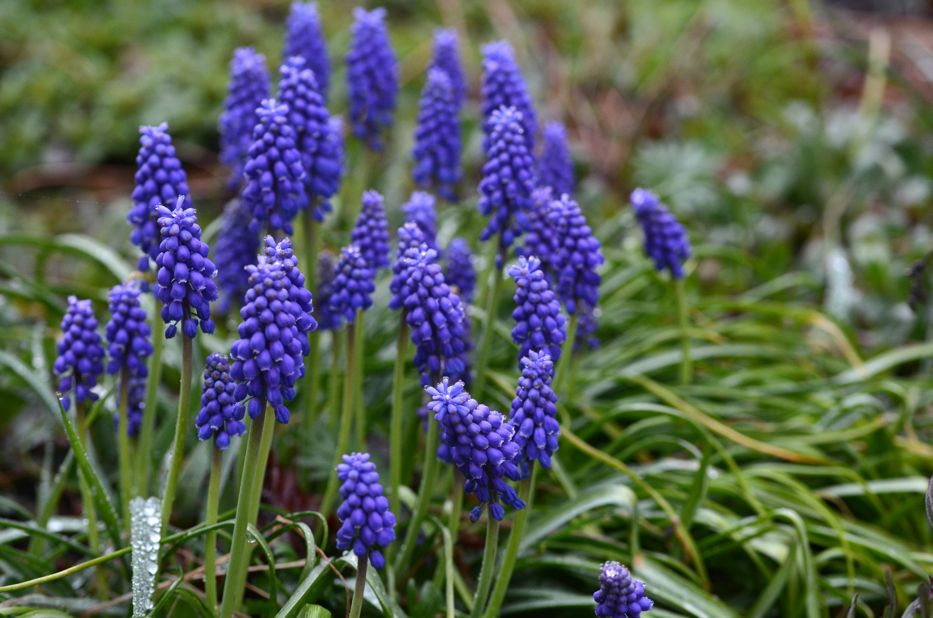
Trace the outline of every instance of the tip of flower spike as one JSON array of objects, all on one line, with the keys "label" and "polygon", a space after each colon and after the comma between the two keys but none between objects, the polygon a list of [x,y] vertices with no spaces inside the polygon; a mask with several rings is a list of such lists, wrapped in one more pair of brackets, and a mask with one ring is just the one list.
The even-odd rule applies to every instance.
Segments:
[{"label": "tip of flower spike", "polygon": [[445,98],[452,96],[453,92],[452,82],[450,77],[446,71],[438,68],[432,68],[428,70],[426,85],[426,90],[432,92],[434,96],[438,96]]},{"label": "tip of flower spike", "polygon": [[660,202],[658,197],[652,192],[646,189],[640,188],[636,188],[631,194],[630,201],[634,208],[639,211],[657,208]]},{"label": "tip of flower spike", "polygon": [[542,131],[544,139],[564,140],[566,137],[566,130],[563,124],[559,122],[553,121],[545,124],[545,125]]},{"label": "tip of flower spike", "polygon": [[539,258],[533,255],[519,257],[518,262],[508,268],[507,273],[510,277],[515,278],[522,276],[526,276],[535,271],[540,270],[541,266],[541,262]]},{"label": "tip of flower spike", "polygon": [[257,52],[251,47],[240,47],[235,49],[232,61],[233,72],[238,73],[248,73],[258,69],[265,70],[265,57]]},{"label": "tip of flower spike", "polygon": [[498,129],[501,130],[506,129],[520,133],[525,132],[522,123],[523,117],[522,113],[516,108],[512,106],[501,106],[492,112],[490,120],[494,130]]},{"label": "tip of flower spike", "polygon": [[523,368],[529,369],[534,368],[542,375],[553,377],[553,363],[550,354],[542,351],[530,350],[526,356],[522,357],[521,362]]},{"label": "tip of flower spike", "polygon": [[164,121],[156,125],[140,125],[139,132],[141,136],[150,137],[155,137],[165,135],[168,133],[168,123]]},{"label": "tip of flower spike", "polygon": [[356,7],[353,11],[353,15],[356,22],[370,26],[382,26],[386,13],[386,9],[382,7],[378,7],[371,10],[367,10],[362,7]]},{"label": "tip of flower spike", "polygon": [[514,62],[514,52],[509,42],[504,40],[488,42],[483,46],[482,51],[484,62],[491,61],[505,61]]}]

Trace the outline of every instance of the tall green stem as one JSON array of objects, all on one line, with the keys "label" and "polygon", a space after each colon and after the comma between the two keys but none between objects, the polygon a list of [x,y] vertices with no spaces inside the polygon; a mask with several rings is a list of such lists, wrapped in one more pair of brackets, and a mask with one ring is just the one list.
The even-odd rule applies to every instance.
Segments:
[{"label": "tall green stem", "polygon": [[401,512],[400,490],[402,475],[402,461],[403,457],[402,444],[403,422],[403,385],[405,369],[406,354],[408,343],[408,324],[402,319],[396,346],[396,356],[393,375],[393,389],[390,425],[390,511],[398,516]]},{"label": "tall green stem", "polygon": [[408,567],[413,556],[421,524],[426,516],[434,488],[437,468],[437,446],[439,438],[439,423],[429,418],[426,440],[424,464],[416,507],[408,526],[400,557],[395,566],[396,575],[400,577]]},{"label": "tall green stem", "polygon": [[123,367],[119,373],[118,434],[118,449],[121,509],[123,520],[127,526],[130,520],[129,501],[133,490],[131,470],[130,451],[130,439],[128,433],[128,404],[129,382],[129,371],[127,367]]},{"label": "tall green stem", "polygon": [[[317,416],[320,382],[319,376],[321,363],[320,354],[320,331],[316,330],[308,333],[310,350],[307,360],[307,369],[304,379],[304,412],[302,418],[303,435],[307,438],[312,435]],[[302,271],[305,276],[306,286],[313,294],[317,294],[317,265],[320,241],[320,224],[314,220],[313,207],[309,204],[303,215],[304,232],[303,236],[304,252],[303,267]]]},{"label": "tall green stem", "polygon": [[[453,547],[455,547],[458,539],[459,530],[459,526],[462,514],[463,494],[463,480],[459,478],[456,471],[452,471],[451,478],[452,482],[451,499],[452,509],[447,524],[448,531]],[[435,587],[440,588],[441,584],[447,576],[446,570],[446,564],[443,563],[438,565],[434,580]],[[453,582],[448,580],[444,586],[452,597],[453,592]]]},{"label": "tall green stem", "polygon": [[261,497],[261,489],[273,433],[275,420],[273,411],[267,406],[262,415],[262,419],[253,419],[250,425],[243,470],[241,477],[231,546],[230,559],[225,580],[220,615],[224,618],[231,618],[241,605],[244,592],[250,555],[252,549],[248,543],[248,527],[256,523]]},{"label": "tall green stem", "polygon": [[480,575],[475,594],[473,609],[470,615],[471,618],[479,618],[482,614],[489,592],[495,568],[495,563],[498,544],[500,522],[492,517],[487,511],[487,527],[484,552]]},{"label": "tall green stem", "polygon": [[135,496],[148,496],[151,468],[153,459],[152,446],[159,387],[161,379],[164,338],[161,333],[161,324],[158,314],[154,312],[151,330],[153,335],[153,353],[150,359],[146,389],[146,397],[138,442]]},{"label": "tall green stem", "polygon": [[[212,446],[212,455],[206,508],[205,525],[210,526],[217,522],[219,508],[222,452]],[[206,533],[205,540],[204,569],[205,573],[205,591],[208,604],[212,611],[217,612],[216,558],[216,530]]]},{"label": "tall green stem", "polygon": [[508,544],[499,571],[498,576],[484,616],[488,618],[496,618],[499,614],[500,607],[505,597],[516,562],[524,530],[532,504],[538,470],[538,466],[532,461],[532,469],[530,477],[522,481],[519,490],[519,495],[526,506],[516,514],[513,526],[509,536]]},{"label": "tall green stem", "polygon": [[356,355],[355,350],[354,329],[353,325],[348,325],[346,331],[347,335],[346,358],[346,370],[344,376],[344,388],[338,441],[335,453],[334,463],[329,473],[329,477],[320,512],[326,516],[330,513],[337,495],[337,491],[339,487],[339,481],[336,474],[336,467],[340,462],[348,447],[353,419],[354,404],[353,381],[352,377],[355,372]]},{"label": "tall green stem", "polygon": [[339,370],[341,358],[341,348],[343,347],[344,339],[339,331],[333,330],[331,334],[332,357],[329,378],[328,407],[330,411],[329,418],[329,425],[331,430],[337,430],[340,420],[340,398],[341,374]]},{"label": "tall green stem", "polygon": [[[83,508],[88,527],[88,547],[95,553],[100,552],[99,530],[98,521],[92,493],[89,483],[79,468],[77,473]],[[89,438],[89,429],[87,423],[83,404],[75,402],[75,422],[78,435],[84,449],[88,450]],[[102,595],[106,594],[106,579],[102,571],[98,571],[96,576],[98,587],[98,593]]]},{"label": "tall green stem", "polygon": [[678,319],[681,338],[681,354],[680,377],[681,384],[685,385],[690,383],[692,379],[692,365],[688,327],[688,308],[684,286],[684,282],[682,278],[676,278],[674,281],[674,289],[676,298],[678,313]]},{"label": "tall green stem", "polygon": [[567,337],[562,348],[560,360],[559,360],[553,383],[555,392],[560,396],[562,393],[562,387],[569,369],[574,350],[574,346],[578,327],[579,313],[574,313],[571,317],[567,332]]},{"label": "tall green stem", "polygon": [[473,392],[479,397],[483,396],[486,377],[486,370],[495,328],[496,313],[503,282],[503,270],[494,261],[494,276],[491,293],[487,295],[487,300],[485,309],[486,317],[483,334],[477,358],[476,371],[476,379]]},{"label": "tall green stem", "polygon": [[163,498],[162,523],[162,530],[168,532],[178,478],[184,457],[185,438],[191,429],[188,422],[190,403],[192,372],[192,339],[182,334],[182,361],[178,410],[170,464]]},{"label": "tall green stem", "polygon": [[367,556],[358,560],[358,566],[355,586],[354,595],[349,612],[349,618],[358,618],[361,614],[364,598],[367,572],[369,560]]},{"label": "tall green stem", "polygon": [[355,432],[355,441],[357,449],[366,451],[366,415],[365,404],[362,391],[363,372],[365,357],[365,341],[363,325],[364,319],[364,314],[363,310],[358,310],[354,324],[353,323],[355,348],[354,353],[355,359],[352,376],[354,415],[356,419]]}]

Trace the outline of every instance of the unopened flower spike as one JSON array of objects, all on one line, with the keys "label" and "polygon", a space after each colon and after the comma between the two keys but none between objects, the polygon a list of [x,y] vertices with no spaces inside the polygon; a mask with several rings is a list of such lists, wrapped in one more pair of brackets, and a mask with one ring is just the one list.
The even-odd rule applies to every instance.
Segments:
[{"label": "unopened flower spike", "polygon": [[434,43],[433,54],[429,70],[440,70],[446,73],[449,79],[455,100],[459,108],[467,97],[467,83],[458,48],[458,37],[455,29],[436,29],[434,33]]},{"label": "unopened flower spike", "polygon": [[330,309],[330,304],[334,291],[334,282],[336,275],[337,258],[332,252],[325,250],[318,255],[317,290],[315,295],[317,307],[316,311],[319,330],[334,330],[340,327],[341,321]]},{"label": "unopened flower spike", "polygon": [[235,398],[236,386],[230,374],[229,362],[226,356],[214,353],[207,357],[203,377],[203,388],[200,402],[201,406],[195,420],[197,434],[200,441],[213,439],[216,447],[222,451],[228,448],[232,437],[243,435],[246,430],[243,405],[237,403]]},{"label": "unopened flower spike", "polygon": [[205,333],[211,333],[215,330],[210,311],[210,303],[217,299],[218,293],[213,279],[216,274],[216,267],[208,256],[209,248],[201,239],[201,231],[194,208],[186,207],[184,198],[179,198],[173,211],[163,205],[156,208],[161,237],[160,252],[156,261],[158,269],[154,293],[162,304],[161,316],[167,327],[164,335],[169,339],[175,336],[178,323],[182,323],[183,334],[189,338],[194,338],[199,327]]},{"label": "unopened flower spike", "polygon": [[445,274],[448,284],[456,288],[460,297],[465,304],[472,304],[476,281],[476,274],[471,251],[467,242],[461,238],[453,238],[446,251],[446,269]]},{"label": "unopened flower spike", "polygon": [[683,264],[691,255],[690,243],[684,228],[652,192],[640,188],[633,191],[630,199],[645,236],[644,253],[653,260],[656,270],[661,271],[667,269],[676,280],[684,277]]},{"label": "unopened flower spike", "polygon": [[372,294],[375,289],[374,280],[376,271],[369,265],[356,245],[351,245],[342,249],[340,258],[337,264],[332,293],[329,304],[329,308],[337,328],[345,321],[349,324],[355,323],[357,311],[368,309],[372,304]]},{"label": "unopened flower spike", "polygon": [[341,484],[339,491],[343,501],[337,511],[337,517],[342,523],[336,535],[336,543],[339,550],[352,550],[359,560],[369,559],[378,570],[386,566],[383,552],[395,539],[396,516],[389,510],[389,501],[384,495],[378,472],[368,453],[351,453],[342,456],[342,462],[337,467],[338,478]]},{"label": "unopened flower spike", "polygon": [[602,565],[599,581],[599,589],[592,595],[597,604],[595,615],[601,618],[638,618],[653,607],[653,601],[646,595],[643,583],[633,578],[628,569],[617,561],[608,561]]},{"label": "unopened flower spike", "polygon": [[330,80],[330,63],[316,2],[293,2],[290,9],[290,13],[286,23],[286,34],[283,55],[283,61],[293,56],[299,56],[303,58],[307,67],[311,69],[317,82],[321,96],[327,101]]},{"label": "unopened flower spike", "polygon": [[57,387],[62,404],[66,410],[70,409],[72,398],[79,405],[96,401],[98,397],[93,391],[99,377],[103,374],[105,353],[101,338],[97,330],[98,326],[90,300],[80,300],[73,296],[69,296],[67,309],[61,323],[62,337],[57,346],[57,357],[52,368],[59,379]]},{"label": "unopened flower spike", "polygon": [[234,199],[227,204],[221,216],[220,225],[214,245],[214,261],[218,271],[217,282],[221,295],[219,311],[225,315],[232,307],[242,304],[244,294],[248,286],[248,275],[245,269],[247,265],[255,264],[260,235],[250,227],[252,216],[240,199]]},{"label": "unopened flower spike", "polygon": [[492,143],[492,133],[494,126],[492,115],[500,107],[513,107],[520,113],[526,147],[529,153],[534,151],[537,123],[535,109],[527,90],[526,83],[514,58],[512,47],[505,40],[486,44],[483,48],[482,75],[482,106],[484,137],[484,149],[487,153]]},{"label": "unopened flower spike", "polygon": [[462,382],[451,383],[446,376],[438,385],[424,389],[431,398],[427,405],[440,425],[441,435],[438,456],[445,461],[453,463],[465,478],[464,491],[475,495],[481,504],[470,511],[470,521],[477,521],[486,507],[494,519],[501,520],[505,513],[503,503],[517,510],[526,507],[507,480],[520,481],[520,448],[514,437],[514,427],[497,411],[493,410],[471,398],[465,390]]},{"label": "unopened flower spike", "polygon": [[385,213],[383,196],[375,190],[367,190],[362,197],[362,207],[351,233],[351,243],[356,245],[366,262],[374,271],[388,267],[391,249],[389,244],[388,225]]},{"label": "unopened flower spike", "polygon": [[230,66],[230,77],[223,111],[219,120],[220,146],[220,161],[231,169],[231,176],[227,186],[232,190],[238,189],[243,179],[243,169],[252,140],[252,132],[258,120],[256,112],[262,101],[270,97],[270,80],[265,58],[250,47],[242,47],[235,50]]},{"label": "unopened flower spike", "polygon": [[173,206],[179,197],[183,197],[185,207],[191,206],[187,176],[177,156],[167,125],[164,121],[161,125],[140,127],[140,147],[136,159],[137,169],[134,179],[135,185],[132,196],[133,206],[128,216],[128,222],[135,227],[131,234],[131,242],[140,248],[144,255],[139,259],[138,268],[142,271],[149,270],[149,259],[155,261],[158,255],[160,240],[156,209],[159,205]]},{"label": "unopened flower spike", "polygon": [[516,322],[511,334],[513,342],[520,345],[520,368],[531,351],[540,351],[548,353],[553,361],[559,360],[562,346],[566,337],[566,327],[564,318],[560,311],[560,303],[556,295],[551,289],[546,275],[541,268],[540,262],[535,256],[519,257],[518,263],[509,267],[507,273],[517,283],[514,298],[516,306],[511,315]]},{"label": "unopened flower spike", "polygon": [[413,178],[418,185],[425,188],[435,187],[442,197],[451,202],[457,201],[456,187],[461,177],[461,134],[458,103],[448,73],[438,69],[430,69],[421,98],[412,152],[414,161]]},{"label": "unopened flower spike", "polygon": [[391,126],[399,87],[399,73],[397,60],[392,49],[385,23],[385,8],[377,8],[370,11],[358,7],[353,11],[354,23],[351,30],[352,38],[349,51],[346,57],[349,110],[353,134],[364,142],[371,150],[380,151],[383,147],[381,132]]},{"label": "unopened flower spike", "polygon": [[287,105],[280,105],[273,99],[266,99],[257,110],[258,122],[253,131],[253,137],[244,171],[246,185],[242,193],[242,201],[252,215],[250,227],[253,232],[281,230],[290,236],[293,232],[292,221],[296,215],[307,203],[304,185],[305,173],[297,146],[296,133],[289,121],[289,109]]},{"label": "unopened flower spike", "polygon": [[573,194],[574,186],[574,175],[572,158],[567,142],[566,131],[563,125],[557,122],[550,122],[545,125],[543,131],[543,147],[538,163],[538,185],[542,187],[550,187],[556,197],[565,194]]},{"label": "unopened flower spike", "polygon": [[553,259],[552,265],[557,283],[557,292],[569,314],[577,313],[579,303],[594,308],[598,306],[598,288],[602,278],[597,271],[604,261],[600,243],[591,230],[577,202],[565,194],[558,200],[553,201],[550,207],[554,210],[552,228],[558,239],[558,246]]},{"label": "unopened flower spike", "polygon": [[523,474],[527,476],[531,465],[537,461],[545,468],[550,468],[552,455],[557,451],[560,432],[560,425],[557,419],[557,397],[550,386],[554,373],[552,358],[547,353],[532,350],[521,359],[522,373],[519,379],[515,397],[512,402],[509,421],[516,429],[514,439],[520,448]]},{"label": "unopened flower spike", "polygon": [[[137,434],[141,424],[142,409],[145,392],[145,379],[148,374],[147,360],[153,351],[146,313],[139,301],[141,290],[138,282],[116,285],[110,292],[109,308],[111,317],[105,328],[109,359],[107,370],[109,374],[119,374],[125,369],[123,376],[128,380],[127,389],[127,434],[132,437]],[[118,413],[114,422],[120,421]]]}]

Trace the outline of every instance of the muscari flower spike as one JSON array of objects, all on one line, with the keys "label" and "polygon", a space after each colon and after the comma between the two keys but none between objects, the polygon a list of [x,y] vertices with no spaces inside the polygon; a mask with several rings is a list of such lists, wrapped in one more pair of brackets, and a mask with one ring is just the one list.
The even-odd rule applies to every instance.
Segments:
[{"label": "muscari flower spike", "polygon": [[345,320],[349,325],[355,322],[358,310],[367,310],[372,304],[372,294],[375,289],[374,281],[375,271],[366,261],[356,244],[342,248],[340,258],[337,264],[329,306],[329,310],[334,320],[335,328],[339,328]]},{"label": "muscari flower spike", "polygon": [[213,279],[216,274],[216,267],[208,257],[209,249],[206,243],[201,241],[201,231],[194,208],[184,206],[184,198],[179,198],[173,211],[161,205],[157,207],[161,237],[160,252],[156,261],[158,269],[154,293],[163,304],[161,316],[167,327],[165,331],[166,338],[174,338],[178,322],[182,322],[182,330],[185,337],[194,338],[199,327],[206,334],[213,333],[214,327],[210,312],[210,302],[217,299],[218,293]]},{"label": "muscari flower spike", "polygon": [[339,491],[343,501],[337,511],[337,517],[342,523],[336,535],[337,548],[341,550],[352,550],[361,561],[368,558],[377,569],[382,569],[385,565],[383,552],[396,538],[395,530],[396,520],[395,516],[389,509],[389,500],[384,497],[379,475],[368,453],[351,453],[342,456],[342,463],[337,466],[338,479],[341,483]]},{"label": "muscari flower spike", "polygon": [[537,460],[545,468],[550,468],[552,455],[558,450],[558,440],[560,433],[560,425],[557,419],[557,397],[550,386],[554,373],[552,358],[545,352],[532,350],[521,359],[522,373],[519,379],[515,397],[512,402],[509,422],[515,427],[514,439],[520,448],[523,474],[527,476],[531,465]]},{"label": "muscari flower spike", "polygon": [[337,258],[331,251],[324,250],[318,255],[317,290],[315,296],[317,300],[317,313],[318,329],[323,330],[336,330],[340,325],[340,319],[333,314],[330,308],[331,299],[334,293],[334,282],[336,275]]},{"label": "muscari flower spike", "polygon": [[385,8],[377,8],[370,11],[357,7],[353,13],[355,20],[351,30],[352,39],[346,59],[347,69],[347,82],[350,119],[354,135],[364,141],[371,150],[380,151],[383,147],[380,132],[391,125],[399,87],[399,74],[397,60],[391,46],[384,20],[386,13]]},{"label": "muscari flower spike", "polygon": [[458,108],[463,104],[467,94],[467,82],[458,49],[458,37],[455,29],[436,29],[434,33],[434,43],[433,54],[429,70],[441,70],[447,74]]},{"label": "muscari flower spike", "polygon": [[653,260],[657,271],[667,269],[676,280],[684,277],[683,264],[691,255],[690,243],[684,228],[652,192],[639,188],[632,192],[630,200],[635,209],[635,213],[645,235],[644,253]]},{"label": "muscari flower spike", "polygon": [[628,569],[617,561],[608,561],[602,565],[599,581],[601,587],[592,595],[597,604],[595,615],[601,618],[639,618],[642,613],[650,610],[653,606],[653,601],[646,595],[643,583],[633,578]]},{"label": "muscari flower spike", "polygon": [[288,120],[289,107],[279,104],[273,99],[265,99],[257,110],[258,122],[253,131],[253,140],[248,152],[248,159],[244,168],[246,184],[242,194],[242,201],[252,215],[250,229],[257,234],[265,227],[271,230],[282,230],[288,235],[293,234],[292,221],[300,209],[306,206],[307,202],[304,186],[305,173],[296,141],[297,135]]},{"label": "muscari flower spike", "polygon": [[90,300],[80,300],[73,296],[69,296],[67,310],[61,322],[62,337],[57,346],[57,357],[53,366],[54,372],[59,377],[58,390],[63,407],[68,411],[73,396],[77,404],[96,401],[98,397],[93,391],[99,377],[104,371],[104,358],[105,354],[100,335],[97,330],[98,325]]},{"label": "muscari flower spike", "polygon": [[296,148],[301,156],[302,166],[305,172],[304,181],[306,198],[309,202],[314,218],[322,222],[325,214],[331,210],[329,200],[339,189],[342,170],[342,147],[332,134],[330,118],[313,71],[307,67],[305,59],[299,56],[292,56],[287,59],[280,69],[279,102],[288,106],[288,121],[295,133]]},{"label": "muscari flower spike", "polygon": [[375,271],[388,267],[390,263],[389,259],[391,251],[389,243],[388,225],[385,213],[383,196],[374,190],[367,190],[362,197],[362,207],[351,233],[351,243],[357,247],[368,265]]},{"label": "muscari flower spike", "polygon": [[328,94],[330,79],[330,64],[316,3],[293,2],[290,9],[290,13],[286,23],[286,34],[283,55],[283,61],[293,56],[299,56],[303,58],[307,67],[313,71],[321,95],[326,101]]},{"label": "muscari flower spike", "polygon": [[291,416],[285,403],[294,398],[296,381],[304,374],[303,354],[307,347],[307,333],[315,328],[315,322],[307,313],[305,304],[311,298],[299,292],[293,280],[289,276],[289,266],[264,254],[259,256],[257,264],[248,266],[250,287],[245,294],[245,302],[240,312],[243,320],[238,328],[239,339],[231,347],[232,362],[230,373],[236,384],[235,401],[246,404],[247,413],[254,419],[263,413],[266,404],[272,407],[277,422],[287,424]]},{"label": "muscari flower spike", "polygon": [[482,74],[482,104],[484,139],[484,151],[488,152],[493,142],[492,135],[494,127],[493,116],[494,112],[502,107],[513,107],[520,112],[527,152],[533,152],[537,127],[537,122],[534,106],[528,93],[525,81],[515,60],[512,48],[506,40],[486,44],[483,48]]},{"label": "muscari flower spike", "polygon": [[404,265],[402,282],[398,292],[390,302],[390,309],[403,309],[403,316],[410,329],[412,342],[415,346],[414,364],[420,372],[422,384],[429,385],[444,375],[459,379],[467,379],[469,370],[468,361],[469,345],[468,322],[461,300],[448,286],[437,260],[437,253],[423,243],[418,247],[409,248],[401,259]]},{"label": "muscari flower spike", "polygon": [[465,477],[464,492],[475,494],[481,504],[471,510],[470,519],[474,522],[479,519],[485,506],[493,518],[501,521],[506,511],[500,502],[518,510],[526,506],[506,480],[518,481],[521,477],[519,466],[520,448],[514,437],[515,428],[497,411],[493,410],[471,398],[461,381],[451,385],[446,376],[436,387],[425,387],[430,399],[427,405],[440,425],[441,435],[438,456],[443,460],[453,463]]},{"label": "muscari flower spike", "polygon": [[408,263],[405,258],[409,249],[419,249],[422,244],[428,244],[428,240],[420,227],[414,221],[409,221],[399,228],[397,232],[398,241],[395,261],[392,266],[393,275],[389,287],[392,297],[390,301],[390,307],[394,309],[400,309],[404,300],[400,295],[401,291],[407,280],[407,273]]},{"label": "muscari flower spike", "polygon": [[[144,409],[147,384],[147,377],[133,376],[129,379],[127,406],[127,433],[129,437],[133,438],[138,435],[142,425],[142,420]],[[114,425],[118,430],[119,424],[119,415],[114,415]]]},{"label": "muscari flower spike", "polygon": [[557,283],[557,292],[569,314],[574,314],[582,303],[581,310],[598,306],[598,288],[601,278],[597,270],[604,260],[599,242],[593,234],[578,204],[566,194],[559,199],[551,203],[554,210],[553,228],[558,240],[558,247],[552,263]]},{"label": "muscari flower spike", "polygon": [[233,305],[239,305],[248,286],[248,276],[245,267],[256,262],[256,255],[259,242],[259,234],[249,228],[252,216],[239,198],[229,201],[222,214],[220,225],[214,245],[214,261],[218,271],[217,282],[221,293],[220,312],[227,313]]},{"label": "muscari flower spike", "polygon": [[[115,286],[110,292],[109,307],[111,318],[105,327],[109,359],[107,370],[109,374],[116,374],[125,368],[127,381],[127,433],[131,438],[136,436],[141,425],[146,385],[146,378],[148,374],[147,359],[153,353],[146,313],[139,301],[141,290],[139,282],[132,282]],[[114,418],[115,425],[119,425],[119,411]]]},{"label": "muscari flower spike", "polygon": [[[512,313],[515,324],[511,334],[513,342],[521,346],[519,358],[523,359],[532,351],[540,351],[547,352],[552,360],[559,360],[561,353],[561,347],[566,337],[565,320],[560,311],[560,302],[549,286],[548,279],[541,267],[540,261],[533,256],[519,258],[518,263],[509,267],[507,273],[517,283],[514,298],[516,306]],[[523,361],[519,361],[519,366],[523,366]]]},{"label": "muscari flower spike", "polygon": [[566,131],[563,125],[557,122],[550,122],[545,125],[543,131],[543,146],[538,163],[538,186],[543,187],[549,187],[553,190],[555,195],[572,194],[574,187],[573,161],[567,142]]},{"label": "muscari flower spike", "polygon": [[199,440],[209,440],[213,438],[215,447],[222,451],[228,448],[232,437],[243,435],[247,429],[244,421],[244,406],[235,400],[236,386],[231,376],[229,362],[225,355],[213,353],[207,357],[203,377],[203,384],[200,409],[194,422]]},{"label": "muscari flower spike", "polygon": [[528,225],[528,215],[533,206],[531,196],[534,189],[534,163],[523,137],[522,116],[515,108],[502,108],[493,112],[491,119],[492,127],[490,147],[487,151],[487,159],[482,170],[482,179],[479,185],[481,197],[477,205],[480,213],[490,218],[480,237],[483,242],[498,234],[500,247],[496,257],[501,261],[509,247]]},{"label": "muscari flower spike", "polygon": [[532,194],[533,205],[528,220],[528,227],[523,236],[523,245],[516,250],[519,255],[536,257],[541,261],[542,269],[551,277],[555,276],[553,262],[556,256],[560,240],[559,236],[555,228],[557,221],[552,188],[548,187],[537,187]]},{"label": "muscari flower spike", "polygon": [[436,187],[438,192],[444,199],[453,202],[457,200],[456,187],[461,177],[461,134],[458,103],[448,73],[438,69],[431,69],[421,96],[412,152],[414,163],[412,172],[414,181],[423,188]]},{"label": "muscari flower spike", "polygon": [[160,205],[172,205],[180,196],[184,197],[186,208],[191,206],[189,189],[185,172],[178,158],[166,122],[159,125],[140,127],[140,148],[136,157],[137,169],[134,178],[135,186],[132,194],[133,206],[128,216],[128,222],[135,227],[131,234],[131,242],[142,250],[143,254],[138,263],[139,270],[148,271],[150,259],[155,260],[159,252],[159,228],[155,208]]},{"label": "muscari flower spike", "polygon": [[409,201],[402,205],[402,209],[406,222],[411,222],[418,226],[423,234],[423,241],[431,248],[437,250],[436,241],[437,230],[435,205],[437,200],[429,193],[421,191],[414,191],[411,195]]},{"label": "muscari flower spike", "polygon": [[[272,236],[265,236],[263,253],[268,261],[280,264],[285,272],[290,284],[289,297],[292,301],[297,304],[301,311],[298,317],[298,327],[301,332],[309,332],[317,329],[318,325],[313,315],[314,310],[311,292],[305,288],[305,278],[299,267],[297,258],[294,254],[291,239],[285,238],[276,243]],[[308,355],[310,348],[306,338],[303,342],[303,355]]]},{"label": "muscari flower spike", "polygon": [[223,111],[219,120],[220,146],[220,161],[232,169],[231,177],[228,183],[228,188],[234,190],[240,185],[243,175],[243,169],[252,140],[253,129],[257,122],[256,110],[263,100],[270,97],[270,81],[265,58],[250,47],[242,47],[235,50],[230,66],[230,78]]},{"label": "muscari flower spike", "polygon": [[468,244],[463,238],[453,238],[448,246],[446,254],[446,269],[445,276],[449,285],[455,287],[462,301],[467,304],[472,303],[476,282],[476,274],[473,262],[473,258]]}]

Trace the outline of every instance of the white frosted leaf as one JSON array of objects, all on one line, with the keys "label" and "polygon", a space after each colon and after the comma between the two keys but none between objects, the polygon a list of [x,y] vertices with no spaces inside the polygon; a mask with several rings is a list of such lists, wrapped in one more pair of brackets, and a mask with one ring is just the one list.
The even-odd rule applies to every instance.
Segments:
[{"label": "white frosted leaf", "polygon": [[158,556],[161,538],[161,501],[157,498],[151,497],[147,499],[135,498],[130,502],[131,522],[132,576],[133,612],[134,618],[147,616],[153,607],[152,599],[155,586],[155,577],[158,570]]}]

